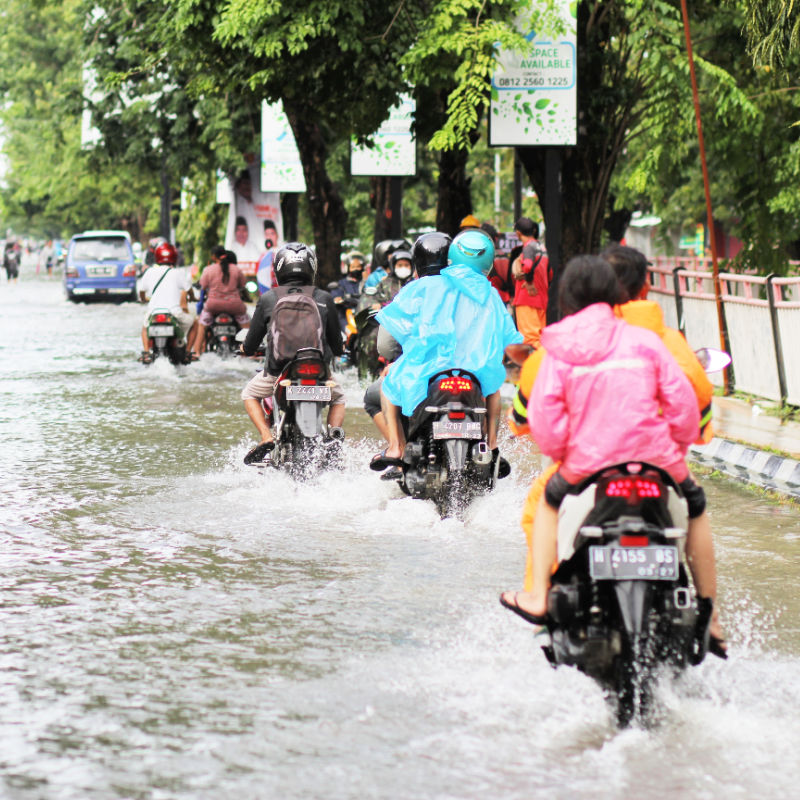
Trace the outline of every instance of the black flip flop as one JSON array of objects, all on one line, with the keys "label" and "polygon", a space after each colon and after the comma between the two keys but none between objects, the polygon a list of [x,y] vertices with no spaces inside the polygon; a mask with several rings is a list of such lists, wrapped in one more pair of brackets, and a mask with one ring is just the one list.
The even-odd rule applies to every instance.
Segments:
[{"label": "black flip flop", "polygon": [[386,456],[386,449],[380,453],[375,455],[371,460],[369,465],[372,470],[381,472],[388,467],[396,466],[397,467],[402,467],[402,459]]},{"label": "black flip flop", "polygon": [[493,451],[493,458],[495,462],[499,461],[497,479],[502,479],[508,476],[511,472],[511,465],[506,459],[499,454],[499,448],[495,448]]},{"label": "black flip flop", "polygon": [[708,651],[709,652],[721,659],[726,660],[728,659],[728,655],[727,651],[723,646],[727,640],[711,635],[709,636]]},{"label": "black flip flop", "polygon": [[535,615],[526,611],[516,604],[516,599],[519,593],[517,591],[514,595],[514,603],[513,605],[505,600],[501,593],[500,599],[499,597],[501,605],[517,614],[529,623],[540,626],[546,625],[548,621],[547,615]]},{"label": "black flip flop", "polygon": [[269,442],[263,442],[251,449],[244,457],[244,463],[247,465],[262,462],[267,454],[273,451],[275,447],[275,443],[271,441]]}]

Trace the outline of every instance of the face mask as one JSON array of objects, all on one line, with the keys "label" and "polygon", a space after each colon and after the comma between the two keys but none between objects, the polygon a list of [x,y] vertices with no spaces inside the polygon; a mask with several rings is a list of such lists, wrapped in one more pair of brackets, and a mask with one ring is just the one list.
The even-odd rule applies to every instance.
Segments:
[{"label": "face mask", "polygon": [[403,266],[398,266],[394,271],[397,278],[402,281],[407,279],[411,276],[412,272],[411,268]]},{"label": "face mask", "polygon": [[348,273],[348,278],[354,281],[360,281],[362,277],[363,272],[360,270],[355,270]]}]

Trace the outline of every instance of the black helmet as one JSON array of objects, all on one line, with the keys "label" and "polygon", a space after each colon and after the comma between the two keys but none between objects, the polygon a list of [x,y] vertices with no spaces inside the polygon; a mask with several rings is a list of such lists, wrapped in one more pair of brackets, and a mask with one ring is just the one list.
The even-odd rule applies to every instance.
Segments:
[{"label": "black helmet", "polygon": [[403,239],[397,239],[391,240],[387,239],[376,243],[373,253],[372,269],[377,269],[378,267],[389,268],[389,257],[395,250],[410,250],[411,246],[407,240]]},{"label": "black helmet", "polygon": [[412,262],[419,278],[437,274],[448,265],[448,251],[452,240],[450,236],[444,233],[437,231],[421,235],[415,242],[411,251],[412,255]]},{"label": "black helmet", "polygon": [[291,242],[283,245],[275,255],[274,264],[275,274],[279,285],[292,284],[308,285],[313,283],[317,269],[317,260],[314,251],[305,244],[298,242]]}]

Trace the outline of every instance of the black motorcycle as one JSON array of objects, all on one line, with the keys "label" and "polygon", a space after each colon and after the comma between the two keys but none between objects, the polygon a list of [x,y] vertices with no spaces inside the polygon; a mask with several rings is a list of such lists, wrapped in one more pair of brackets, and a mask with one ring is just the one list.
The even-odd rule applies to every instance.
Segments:
[{"label": "black motorcycle", "polygon": [[465,370],[451,369],[436,374],[429,382],[427,398],[417,409],[409,420],[407,442],[402,459],[402,476],[399,480],[401,488],[412,497],[432,499],[442,517],[456,515],[463,511],[476,495],[493,489],[498,477],[499,460],[488,447],[486,440],[486,405],[477,377]]},{"label": "black motorcycle", "polygon": [[206,348],[208,352],[215,352],[222,358],[227,358],[234,355],[238,349],[238,344],[236,337],[240,327],[232,314],[225,312],[217,314],[208,329],[206,339]]},{"label": "black motorcycle", "polygon": [[297,477],[307,477],[317,473],[322,469],[336,466],[341,456],[341,444],[344,438],[343,429],[336,427],[329,428],[323,419],[323,412],[331,401],[330,372],[321,352],[313,348],[304,348],[298,351],[294,359],[287,364],[277,379],[273,398],[268,398],[262,403],[268,423],[275,426],[275,448],[268,463],[273,466],[284,468]]},{"label": "black motorcycle", "polygon": [[707,652],[712,601],[696,598],[690,587],[685,561],[685,544],[688,521],[687,506],[678,487],[668,474],[655,466],[639,462],[611,466],[589,477],[565,497],[559,512],[558,543],[558,567],[552,578],[548,598],[547,627],[551,641],[542,648],[553,666],[573,666],[598,681],[615,707],[618,723],[624,727],[635,719],[647,720],[651,708],[654,682],[663,667],[678,671],[701,662]]},{"label": "black motorcycle", "polygon": [[348,338],[347,347],[350,361],[356,365],[359,379],[363,381],[368,380],[377,380],[386,362],[379,356],[377,344],[379,324],[375,318],[377,311],[370,308],[365,308],[360,310],[353,315],[353,323],[357,331]]}]

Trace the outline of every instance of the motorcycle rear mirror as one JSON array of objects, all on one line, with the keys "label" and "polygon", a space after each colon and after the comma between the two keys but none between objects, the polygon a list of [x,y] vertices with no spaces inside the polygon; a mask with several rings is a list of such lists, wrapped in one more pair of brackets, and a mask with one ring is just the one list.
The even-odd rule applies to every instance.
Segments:
[{"label": "motorcycle rear mirror", "polygon": [[235,336],[235,341],[239,343],[243,343],[246,338],[249,329],[240,329]]},{"label": "motorcycle rear mirror", "polygon": [[338,288],[338,284],[336,281],[332,281],[327,284],[327,290],[330,291],[334,290]]},{"label": "motorcycle rear mirror", "polygon": [[373,286],[371,286],[363,289],[363,293],[366,295],[371,296],[377,294],[377,288]]},{"label": "motorcycle rear mirror", "polygon": [[508,345],[505,349],[505,354],[510,361],[521,367],[534,350],[532,346],[522,343]]},{"label": "motorcycle rear mirror", "polygon": [[694,351],[701,365],[706,373],[718,372],[726,368],[731,362],[731,356],[727,353],[718,349],[705,347]]}]

